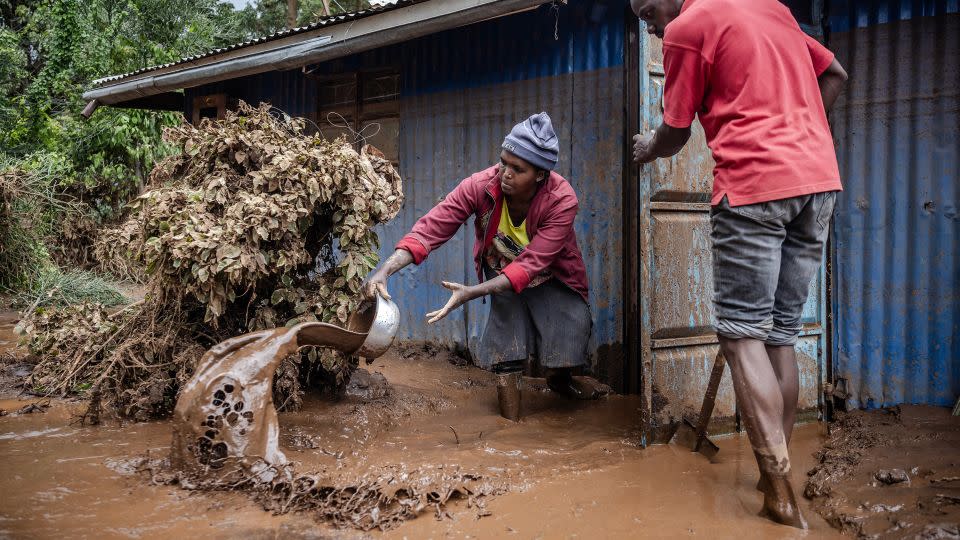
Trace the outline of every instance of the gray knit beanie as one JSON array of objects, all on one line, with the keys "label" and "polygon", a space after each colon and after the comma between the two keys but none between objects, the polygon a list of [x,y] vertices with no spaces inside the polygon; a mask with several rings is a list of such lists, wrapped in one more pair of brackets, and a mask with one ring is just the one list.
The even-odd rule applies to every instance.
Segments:
[{"label": "gray knit beanie", "polygon": [[516,124],[505,138],[501,147],[536,167],[550,171],[556,167],[558,161],[559,143],[550,118],[546,111],[532,116],[520,123]]}]

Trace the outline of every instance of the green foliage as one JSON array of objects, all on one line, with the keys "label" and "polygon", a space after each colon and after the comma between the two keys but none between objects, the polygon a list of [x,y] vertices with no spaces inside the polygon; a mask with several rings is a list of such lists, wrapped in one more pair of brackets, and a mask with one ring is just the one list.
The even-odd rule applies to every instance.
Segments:
[{"label": "green foliage", "polygon": [[[240,11],[220,0],[37,0],[0,5],[0,158],[34,161],[55,161],[62,165],[50,188],[88,203],[96,221],[115,219],[122,205],[140,192],[153,165],[171,150],[161,142],[162,128],[179,124],[179,114],[102,107],[89,121],[78,116],[84,105],[80,94],[98,77],[129,72],[277,31],[285,26],[287,0],[260,0]],[[310,23],[323,15],[321,0],[302,0],[299,4],[298,24]],[[343,0],[330,3],[333,11],[362,9],[370,5],[364,0]]]},{"label": "green foliage", "polygon": [[59,201],[49,189],[49,183],[40,174],[27,172],[22,169],[11,166],[9,162],[0,161],[0,291],[5,292],[32,290],[42,270],[49,265],[49,255],[41,239],[52,229],[51,216],[53,210],[67,211],[70,205]]},{"label": "green foliage", "polygon": [[93,302],[105,306],[116,306],[128,301],[111,281],[92,272],[81,270],[62,271],[55,267],[43,267],[33,280],[31,288],[18,294],[15,299],[16,305],[27,307],[49,307],[68,306],[85,302]]},{"label": "green foliage", "polygon": [[[240,26],[248,32],[251,37],[268,35],[286,28],[288,17],[288,7],[287,0],[259,0],[238,12]],[[325,16],[324,4],[323,0],[299,0],[297,6],[297,26],[304,26],[317,21]],[[366,0],[328,0],[331,15],[358,11],[370,8],[370,2]]]},{"label": "green foliage", "polygon": [[54,176],[65,166],[52,160],[50,154],[35,154],[27,164],[33,168],[29,172],[22,168],[8,167],[0,175],[0,291],[12,293],[14,304],[20,306],[60,306],[92,300],[105,305],[114,305],[126,301],[113,284],[101,277],[86,271],[63,272],[50,261],[50,256],[41,238],[58,228],[54,220],[64,216],[77,216],[76,204],[60,199],[50,190],[49,176]]},{"label": "green foliage", "polygon": [[[82,92],[98,77],[134,71],[279,30],[285,25],[287,0],[260,0],[239,11],[219,0],[30,0],[15,2],[0,0],[0,170],[15,170],[16,180],[8,188],[4,203],[11,216],[0,225],[0,286],[6,289],[31,288],[53,252],[59,263],[88,266],[97,224],[117,221],[125,204],[140,194],[154,165],[174,150],[160,138],[164,128],[180,124],[181,115],[174,113],[101,107],[91,119],[81,118]],[[298,24],[307,24],[323,15],[322,0],[300,0]],[[364,9],[370,5],[364,0],[330,1],[333,11]],[[53,244],[42,246],[42,240],[53,240]]]},{"label": "green foliage", "polygon": [[[231,5],[213,0],[39,0],[11,3],[0,0],[0,170],[15,170],[16,181],[9,183],[5,205],[12,215],[0,227],[0,288],[33,291],[41,270],[51,265],[49,251],[56,253],[60,262],[88,266],[91,261],[74,257],[92,247],[92,239],[79,234],[96,234],[96,224],[116,220],[124,204],[139,194],[153,165],[172,150],[161,140],[162,128],[180,124],[180,114],[103,107],[90,119],[82,119],[82,92],[97,77],[128,72],[243,40],[251,34],[242,16]],[[66,231],[62,227],[79,222],[95,224]],[[41,243],[44,239],[55,241],[49,248]],[[20,195],[42,195],[17,199]]]}]

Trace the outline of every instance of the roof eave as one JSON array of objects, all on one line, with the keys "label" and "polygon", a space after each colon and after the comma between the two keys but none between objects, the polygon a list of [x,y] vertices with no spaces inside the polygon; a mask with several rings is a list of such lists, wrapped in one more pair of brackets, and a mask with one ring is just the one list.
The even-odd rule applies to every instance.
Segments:
[{"label": "roof eave", "polygon": [[245,55],[241,49],[204,58],[158,72],[153,72],[91,89],[83,94],[83,99],[107,105],[114,105],[154,95],[274,70],[285,70],[325,61],[467,25],[540,5],[545,0],[431,0],[352,21],[327,26],[277,42],[275,46],[259,47]]}]

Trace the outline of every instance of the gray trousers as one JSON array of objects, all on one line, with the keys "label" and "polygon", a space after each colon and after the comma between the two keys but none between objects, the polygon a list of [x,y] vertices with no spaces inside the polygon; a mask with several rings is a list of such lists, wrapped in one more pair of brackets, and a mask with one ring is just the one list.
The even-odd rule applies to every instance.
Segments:
[{"label": "gray trousers", "polygon": [[[589,306],[580,295],[556,279],[551,279],[545,283],[525,289],[518,294],[512,290],[492,295],[489,317],[480,342],[478,356],[475,360],[476,366],[489,370],[502,363],[523,361],[535,356],[543,368],[566,368],[586,365],[588,343],[592,328],[592,321]],[[496,275],[485,269],[488,279]]]},{"label": "gray trousers", "polygon": [[712,243],[716,330],[719,335],[733,339],[747,337],[762,340],[771,345],[795,345],[802,327],[801,314],[809,292],[809,286],[821,263],[823,248],[837,192],[825,192],[768,202],[732,207],[724,196],[720,204],[711,209]]}]

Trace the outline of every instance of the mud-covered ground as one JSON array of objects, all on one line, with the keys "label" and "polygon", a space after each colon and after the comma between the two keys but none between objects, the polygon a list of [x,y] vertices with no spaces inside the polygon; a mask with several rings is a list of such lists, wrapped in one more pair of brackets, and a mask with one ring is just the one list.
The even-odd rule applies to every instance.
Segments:
[{"label": "mud-covered ground", "polygon": [[856,411],[843,415],[831,426],[830,435],[816,456],[820,462],[813,470],[804,495],[814,498],[815,509],[838,529],[861,538],[906,538],[933,539],[960,538],[960,417],[951,416],[951,410],[944,408],[905,405],[877,411]]},{"label": "mud-covered ground", "polygon": [[[419,517],[385,533],[336,528],[310,511],[273,515],[245,493],[187,491],[176,486],[151,484],[136,468],[143,456],[164,457],[172,439],[170,422],[128,423],[107,422],[97,427],[80,427],[75,420],[86,404],[54,399],[48,408],[17,414],[24,406],[42,400],[0,394],[0,408],[10,413],[0,417],[0,538],[290,538],[348,538],[382,536],[389,538],[647,538],[829,538],[840,536],[802,500],[812,530],[803,532],[776,525],[757,516],[762,496],[753,488],[757,480],[756,466],[746,437],[734,436],[719,439],[721,451],[715,464],[676,446],[637,447],[639,400],[631,396],[613,396],[594,402],[570,402],[547,391],[541,379],[525,379],[522,422],[515,424],[498,416],[493,377],[489,373],[457,363],[447,351],[396,348],[356,378],[347,397],[336,402],[308,395],[302,412],[280,414],[281,447],[300,473],[317,472],[332,485],[348,485],[387,468],[404,482],[418,482],[454,470],[477,475],[504,487],[505,492],[485,499],[481,508],[463,501],[450,504],[438,516],[434,508],[425,508]],[[799,426],[792,445],[795,486],[802,487],[822,440],[822,426]],[[17,381],[17,363],[0,365],[7,382]],[[0,320],[0,340],[6,340],[13,321]]]}]

